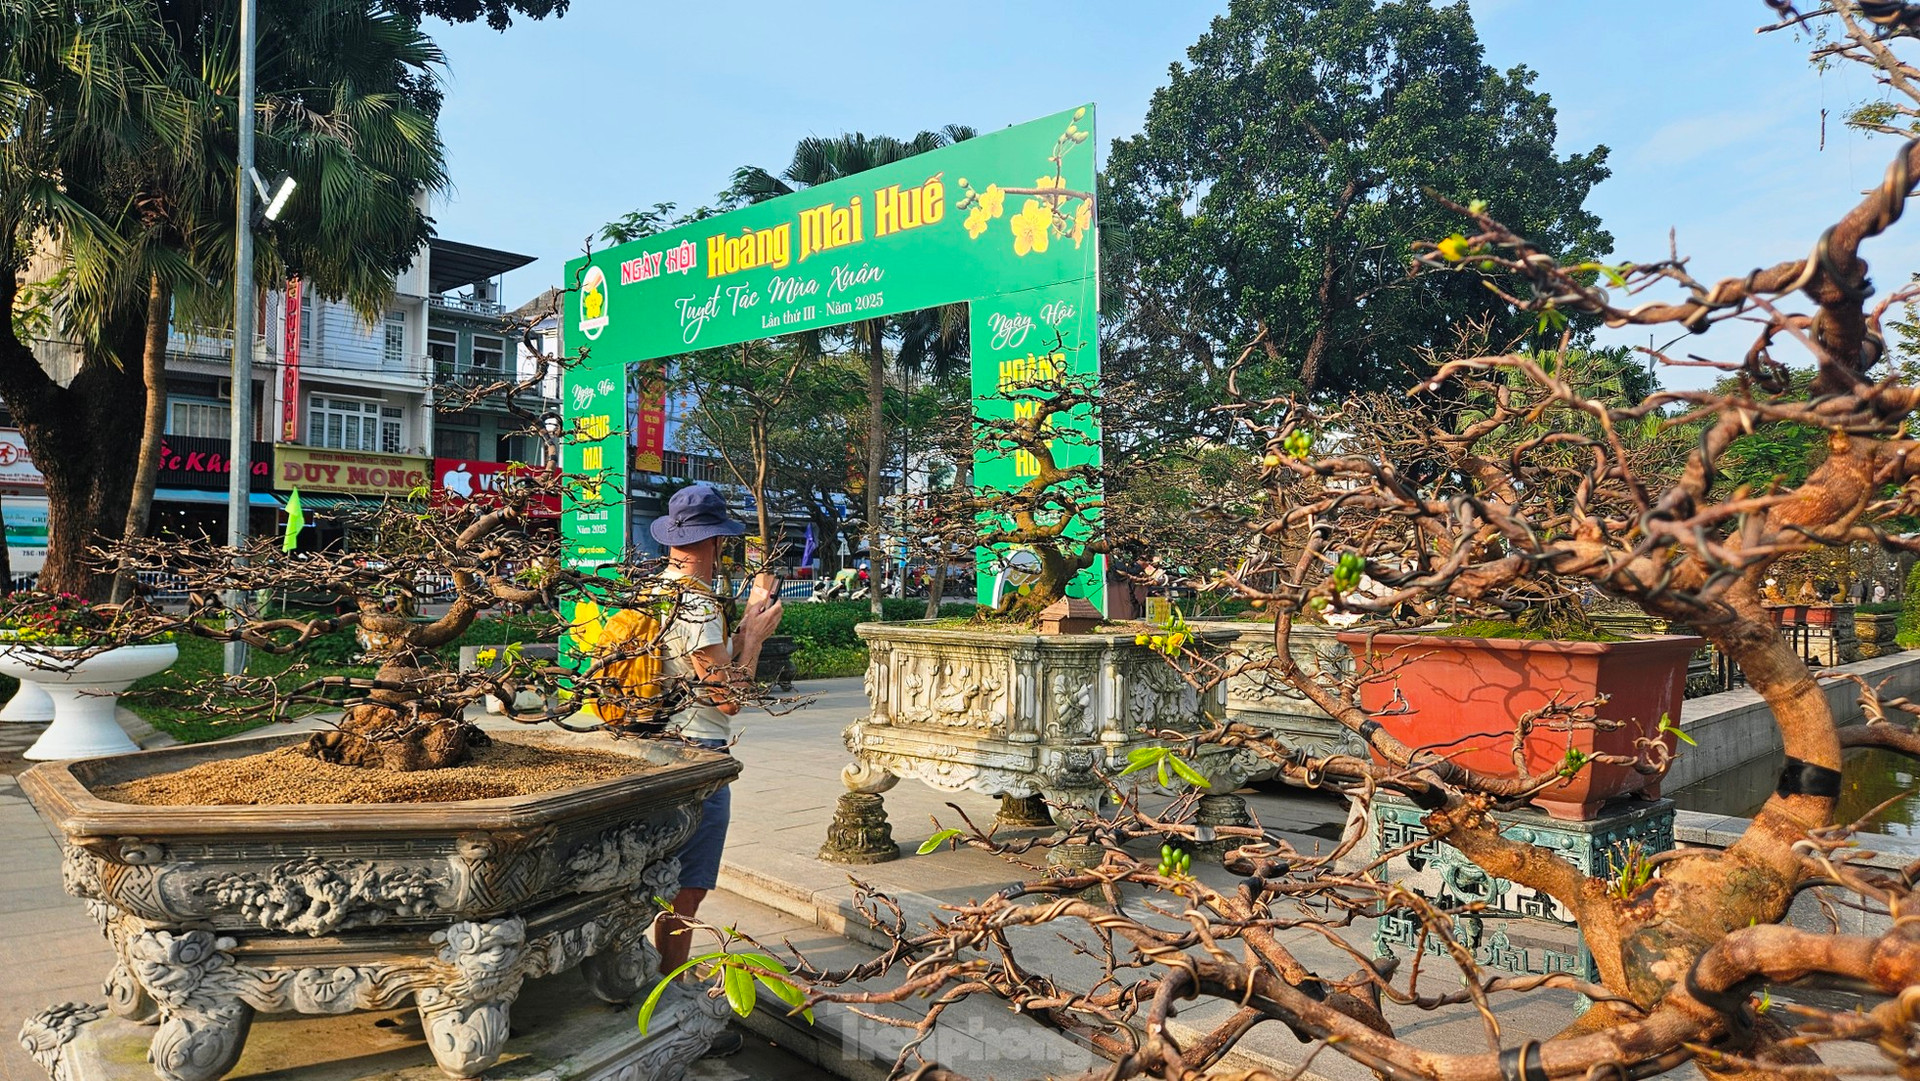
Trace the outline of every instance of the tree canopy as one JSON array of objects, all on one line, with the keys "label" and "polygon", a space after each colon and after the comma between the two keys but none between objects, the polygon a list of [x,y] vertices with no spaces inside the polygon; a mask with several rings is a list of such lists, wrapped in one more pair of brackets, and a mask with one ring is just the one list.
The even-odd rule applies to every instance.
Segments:
[{"label": "tree canopy", "polygon": [[1519,337],[1533,324],[1509,311],[1470,274],[1410,277],[1410,243],[1449,234],[1459,218],[1434,196],[1483,201],[1528,238],[1568,259],[1605,253],[1612,240],[1583,204],[1594,185],[1607,176],[1605,147],[1564,157],[1555,153],[1555,110],[1523,66],[1500,72],[1486,64],[1466,2],[1437,6],[1426,0],[1234,0],[1153,95],[1141,136],[1115,140],[1102,194],[1104,222],[1130,258],[1113,260],[1123,281],[1121,310],[1110,311],[1105,355],[1122,376],[1211,388],[1243,348],[1257,340],[1242,387],[1328,393],[1397,387],[1418,379],[1421,352],[1446,346],[1450,325],[1469,319],[1487,322],[1496,337]]}]

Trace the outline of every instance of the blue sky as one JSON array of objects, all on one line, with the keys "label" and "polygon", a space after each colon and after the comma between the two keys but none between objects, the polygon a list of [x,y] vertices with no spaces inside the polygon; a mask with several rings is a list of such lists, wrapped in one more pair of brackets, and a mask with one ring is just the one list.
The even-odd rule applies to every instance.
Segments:
[{"label": "blue sky", "polygon": [[[1057,0],[1045,5],[988,0],[964,4],[820,0],[809,5],[748,0],[670,5],[632,0],[576,0],[564,19],[521,23],[503,35],[480,26],[432,28],[450,61],[443,124],[454,188],[434,210],[443,236],[540,256],[542,261],[508,276],[507,299],[523,300],[557,279],[561,262],[604,222],[636,207],[669,200],[687,207],[710,201],[739,164],[783,165],[798,137],[849,131],[901,134],[956,121],[989,130],[1090,100],[1099,104],[1100,141],[1137,131],[1152,94],[1225,2],[1215,0]],[[1645,261],[1665,256],[1671,227],[1696,276],[1708,282],[1804,254],[1820,231],[1877,181],[1897,144],[1848,133],[1839,122],[1848,105],[1875,93],[1862,74],[1811,69],[1805,42],[1785,33],[1754,34],[1769,12],[1759,0],[1473,0],[1489,63],[1532,67],[1557,108],[1563,152],[1608,145],[1613,176],[1589,200],[1616,238],[1616,258]],[[1920,220],[1867,250],[1883,292],[1920,268]],[[1677,347],[1736,359],[1744,351],[1748,330],[1725,328]],[[1646,331],[1622,331],[1608,339],[1645,345]],[[1669,385],[1694,385],[1704,375],[1668,373]]]}]

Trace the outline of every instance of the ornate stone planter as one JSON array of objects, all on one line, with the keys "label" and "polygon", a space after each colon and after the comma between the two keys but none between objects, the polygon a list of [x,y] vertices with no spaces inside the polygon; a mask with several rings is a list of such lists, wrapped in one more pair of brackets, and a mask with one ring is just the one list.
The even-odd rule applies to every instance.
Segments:
[{"label": "ornate stone planter", "polygon": [[[1856,611],[1854,625],[1858,651],[1862,659],[1871,659],[1903,651],[1903,647],[1896,642],[1900,616],[1900,612],[1862,613]],[[5,712],[0,710],[0,719],[5,719]]]},{"label": "ornate stone planter", "polygon": [[657,910],[654,898],[677,890],[677,851],[696,824],[701,800],[736,776],[740,766],[728,756],[673,745],[527,733],[520,740],[615,751],[664,769],[539,795],[443,803],[290,806],[139,806],[102,801],[90,788],[285,746],[307,738],[288,735],[38,766],[20,776],[29,797],[62,834],[65,888],[85,901],[113,946],[117,961],[107,980],[111,1010],[125,1019],[157,1024],[150,1050],[155,1072],[166,1081],[211,1081],[233,1067],[255,1013],[335,1014],[415,1005],[440,1068],[454,1077],[473,1077],[496,1062],[508,1037],[509,1011],[524,980],[579,967],[592,993],[610,1002],[629,1002],[654,976],[655,958],[646,933]]},{"label": "ornate stone planter", "polygon": [[[1317,757],[1335,754],[1365,754],[1360,741],[1312,702],[1270,673],[1248,672],[1230,678],[1226,687],[1226,708],[1228,719],[1277,733],[1289,747]],[[1332,628],[1296,625],[1290,633],[1290,648],[1295,664],[1308,673],[1352,673],[1353,657]],[[1235,656],[1235,663],[1270,661],[1274,655],[1272,621],[1190,621],[1189,626],[1209,632],[1232,633],[1234,638],[1222,642]]]},{"label": "ornate stone planter", "polygon": [[52,724],[23,755],[30,760],[79,759],[135,752],[140,750],[115,720],[118,695],[137,680],[165,669],[178,658],[178,648],[170,642],[114,648],[88,655],[79,647],[9,645],[0,649],[0,672],[21,680],[23,694],[31,681],[53,701]]},{"label": "ornate stone planter", "polygon": [[754,677],[756,681],[768,684],[784,691],[791,691],[796,674],[792,658],[797,646],[796,640],[791,635],[771,635],[763,643]]},{"label": "ornate stone planter", "polygon": [[[912,621],[862,624],[855,629],[871,650],[865,685],[871,712],[845,729],[845,742],[855,761],[842,774],[851,794],[844,798],[821,857],[841,862],[879,862],[897,856],[879,797],[904,776],[947,791],[971,790],[1018,800],[1039,796],[1070,814],[1095,809],[1106,789],[1100,774],[1118,774],[1132,749],[1156,743],[1145,734],[1155,730],[1192,730],[1225,710],[1224,688],[1216,687],[1202,696],[1159,653],[1135,644],[1131,635],[1087,634],[1038,635]],[[1209,746],[1196,764],[1218,793],[1230,793],[1259,767],[1250,753]],[[1216,648],[1232,638],[1231,632],[1204,629],[1196,637]]]}]

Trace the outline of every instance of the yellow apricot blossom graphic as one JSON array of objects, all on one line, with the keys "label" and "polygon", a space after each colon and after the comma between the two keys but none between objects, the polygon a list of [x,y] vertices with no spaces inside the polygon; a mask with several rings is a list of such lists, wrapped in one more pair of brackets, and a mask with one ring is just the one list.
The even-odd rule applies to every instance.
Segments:
[{"label": "yellow apricot blossom graphic", "polygon": [[1091,132],[1078,126],[1086,117],[1086,108],[1076,110],[1047,159],[1052,171],[1035,179],[1031,187],[1002,187],[993,183],[978,191],[963,177],[958,180],[960,195],[953,208],[965,212],[964,225],[971,239],[981,239],[992,220],[1003,216],[1007,195],[1030,195],[1019,212],[1008,219],[1016,256],[1047,252],[1054,239],[1072,239],[1074,248],[1081,248],[1093,221],[1093,191],[1072,189],[1066,182],[1064,160],[1068,153],[1088,141]]},{"label": "yellow apricot blossom graphic", "polygon": [[1052,215],[1039,199],[1028,199],[1021,211],[1009,220],[1014,237],[1014,248],[1016,256],[1025,256],[1030,252],[1043,253],[1048,249]]},{"label": "yellow apricot blossom graphic", "polygon": [[598,287],[588,289],[582,299],[582,306],[585,317],[590,320],[600,318],[604,307],[605,299],[604,295]]}]

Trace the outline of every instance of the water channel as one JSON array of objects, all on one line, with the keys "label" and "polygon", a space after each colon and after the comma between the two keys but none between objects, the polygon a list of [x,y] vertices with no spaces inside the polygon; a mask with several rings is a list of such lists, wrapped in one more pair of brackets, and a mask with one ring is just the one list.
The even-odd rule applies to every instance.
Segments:
[{"label": "water channel", "polygon": [[[1860,826],[1862,832],[1912,839],[1920,844],[1920,771],[1913,760],[1892,752],[1870,748],[1848,752],[1843,769],[1844,782],[1836,821],[1848,822],[1869,814],[1876,806],[1889,799],[1894,801]],[[1782,753],[1776,753],[1676,791],[1664,792],[1683,809],[1750,818],[1773,792],[1783,761]]]}]

